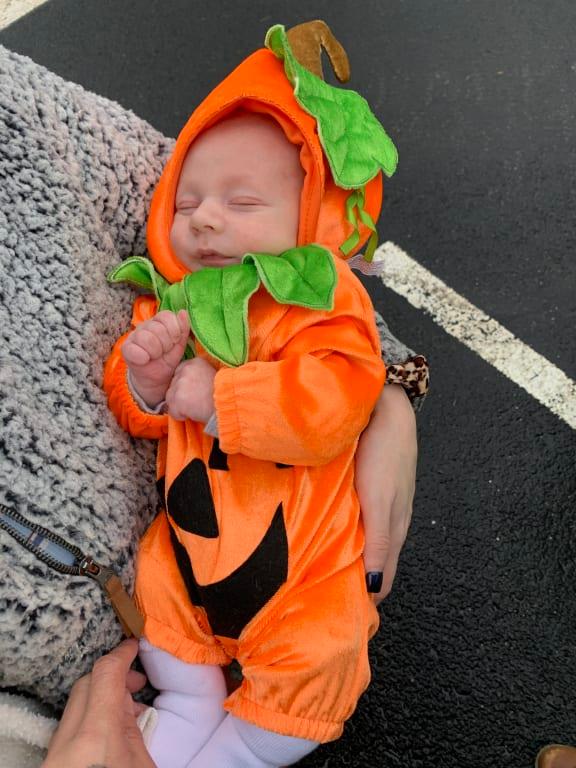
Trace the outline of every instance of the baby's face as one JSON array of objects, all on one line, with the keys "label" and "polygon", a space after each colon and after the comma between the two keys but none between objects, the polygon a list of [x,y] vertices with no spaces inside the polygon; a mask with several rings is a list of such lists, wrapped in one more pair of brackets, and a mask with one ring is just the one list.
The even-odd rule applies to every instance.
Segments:
[{"label": "baby's face", "polygon": [[268,119],[248,114],[233,117],[209,129],[194,142],[186,157],[177,188],[174,219],[170,234],[171,245],[176,256],[190,272],[206,267],[221,267],[239,263],[246,252],[280,253],[297,245],[300,196],[304,175],[299,159],[299,149],[286,140],[281,128]]}]

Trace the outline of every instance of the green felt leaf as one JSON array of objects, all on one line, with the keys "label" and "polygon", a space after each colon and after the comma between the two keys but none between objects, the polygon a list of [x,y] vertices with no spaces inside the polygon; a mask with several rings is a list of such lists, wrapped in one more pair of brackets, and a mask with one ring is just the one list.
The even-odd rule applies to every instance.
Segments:
[{"label": "green felt leaf", "polygon": [[[182,309],[187,309],[186,299],[182,283],[169,284],[155,268],[151,260],[140,256],[134,256],[126,259],[117,267],[109,273],[108,278],[109,282],[114,283],[126,282],[146,290],[152,290],[159,302],[158,311],[170,310],[176,313]],[[184,359],[189,359],[195,356],[194,343],[189,339],[184,354]]]},{"label": "green felt leaf", "polygon": [[332,309],[334,292],[337,281],[337,276],[332,255],[327,249],[315,244],[305,246],[291,249],[277,256],[263,253],[247,254],[243,257],[243,264],[254,264],[263,283],[268,291],[279,303],[303,306],[313,309]]},{"label": "green felt leaf", "polygon": [[108,281],[112,283],[117,283],[126,282],[147,290],[153,290],[157,298],[161,299],[164,293],[169,288],[169,283],[156,271],[152,262],[148,258],[140,256],[133,256],[126,259],[108,274]]},{"label": "green felt leaf", "polygon": [[354,91],[329,85],[303,67],[292,53],[285,29],[282,25],[275,25],[267,33],[265,44],[279,59],[283,60],[286,74],[293,86],[296,99],[303,108],[316,119],[319,137],[327,157],[336,185],[346,189],[357,188],[367,183],[382,169],[387,176],[391,176],[396,169],[398,157],[396,148],[364,98]]},{"label": "green felt leaf", "polygon": [[346,215],[347,219],[354,229],[352,233],[346,241],[339,246],[341,252],[346,256],[357,247],[360,240],[359,222],[362,222],[371,232],[371,234],[363,257],[366,262],[372,262],[374,254],[378,241],[377,231],[374,223],[368,212],[364,210],[365,198],[365,189],[361,188],[351,192],[346,201]]},{"label": "green felt leaf", "polygon": [[[242,264],[221,268],[207,268],[188,274],[179,282],[170,284],[156,271],[152,262],[144,257],[131,257],[120,264],[108,277],[111,282],[128,282],[154,292],[159,301],[159,310],[169,310],[176,313],[182,309],[187,309],[193,333],[211,355],[230,367],[240,365],[247,361],[249,348],[248,305],[250,298],[262,282],[274,299],[280,303],[298,305],[318,310],[332,308],[337,276],[332,254],[321,246],[314,244],[289,250],[278,256],[258,253],[244,255]],[[194,355],[194,345],[190,342],[184,356],[188,358]]]},{"label": "green felt leaf", "polygon": [[260,280],[255,266],[248,264],[240,264],[222,268],[207,268],[187,275],[183,280],[184,289],[193,332],[208,352],[226,365],[237,366],[247,361],[249,347],[248,308],[249,297],[259,288]]},{"label": "green felt leaf", "polygon": [[183,283],[184,282],[180,281],[179,282],[169,285],[163,294],[160,300],[159,311],[168,310],[177,313],[182,309],[188,309],[186,296]]}]

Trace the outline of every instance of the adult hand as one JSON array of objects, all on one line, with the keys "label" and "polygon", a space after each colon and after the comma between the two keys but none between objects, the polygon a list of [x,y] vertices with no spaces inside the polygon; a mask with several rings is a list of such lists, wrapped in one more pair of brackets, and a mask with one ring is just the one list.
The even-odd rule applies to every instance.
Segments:
[{"label": "adult hand", "polygon": [[144,706],[134,702],[131,695],[145,684],[145,676],[129,668],[138,651],[137,640],[131,639],[123,642],[119,646],[96,662],[91,673],[81,678],[73,687],[61,721],[50,743],[47,756],[41,768],[156,768],[145,747],[135,719]]},{"label": "adult hand", "polygon": [[197,357],[181,363],[176,370],[166,394],[166,401],[169,415],[176,420],[190,419],[204,423],[208,422],[214,411],[214,379],[217,371],[203,358]]},{"label": "adult hand", "polygon": [[389,594],[396,572],[400,552],[404,544],[411,520],[414,495],[417,457],[417,440],[415,416],[409,400],[402,387],[398,385],[389,385],[384,388],[368,426],[361,436],[356,454],[356,487],[359,497],[366,538],[364,557],[366,574],[383,573],[381,587],[378,576],[369,576],[376,604]]}]

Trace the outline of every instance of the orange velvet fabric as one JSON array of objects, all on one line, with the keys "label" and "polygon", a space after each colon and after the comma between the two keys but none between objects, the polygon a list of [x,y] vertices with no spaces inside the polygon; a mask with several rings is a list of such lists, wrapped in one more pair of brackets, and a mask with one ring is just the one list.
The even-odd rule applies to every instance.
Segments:
[{"label": "orange velvet fabric", "polygon": [[[250,349],[247,364],[230,369],[209,356],[196,340],[197,351],[217,369],[214,395],[220,442],[205,434],[202,424],[142,412],[129,392],[119,339],[106,365],[104,383],[111,408],[122,427],[135,436],[159,439],[157,473],[163,484],[164,507],[142,540],[137,563],[136,599],[145,617],[144,634],[154,644],[191,663],[228,664],[234,657],[242,665],[244,680],[224,706],[239,717],[276,732],[324,742],[338,737],[369,680],[367,641],[377,627],[378,615],[366,591],[362,561],[363,535],[353,477],[355,448],[386,378],[371,301],[344,261],[335,258],[338,280],[331,312],[277,304],[262,286],[249,301]],[[170,248],[169,235],[178,176],[189,145],[198,134],[237,107],[270,113],[282,126],[288,138],[299,145],[306,176],[302,194],[299,242],[319,242],[334,252],[351,231],[343,216],[346,192],[335,187],[322,154],[313,119],[298,107],[281,65],[269,51],[258,51],[229,76],[194,113],[184,128],[154,196],[148,228],[149,252],[160,272],[171,282],[186,274]],[[133,326],[153,316],[157,309],[156,299],[144,295],[134,303]],[[381,203],[381,179],[369,183],[366,208],[375,219]],[[204,531],[196,527],[194,517],[201,507],[213,514]],[[265,551],[268,559],[246,572],[259,551]],[[219,460],[213,465],[214,449],[219,448]]]}]

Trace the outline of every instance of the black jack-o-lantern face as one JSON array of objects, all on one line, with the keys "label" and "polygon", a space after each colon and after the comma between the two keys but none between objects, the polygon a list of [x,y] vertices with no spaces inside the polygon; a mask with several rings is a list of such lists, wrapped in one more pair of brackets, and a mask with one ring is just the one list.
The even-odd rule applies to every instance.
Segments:
[{"label": "black jack-o-lantern face", "polygon": [[[263,533],[260,526],[256,526],[253,547],[249,555],[225,576],[208,584],[203,578],[198,566],[182,541],[196,541],[200,538],[205,549],[211,545],[218,547],[220,531],[206,466],[201,459],[195,458],[187,463],[170,485],[166,499],[172,545],[178,566],[192,604],[205,608],[213,633],[220,636],[237,639],[245,626],[266,604],[286,581],[288,569],[288,544],[282,502],[275,504],[269,512],[270,520]],[[215,438],[208,464],[211,470],[229,472],[228,458]],[[165,497],[164,477],[157,482],[161,500]],[[262,510],[252,509],[252,519],[262,522]],[[288,465],[276,464],[275,471],[287,469]]]}]

